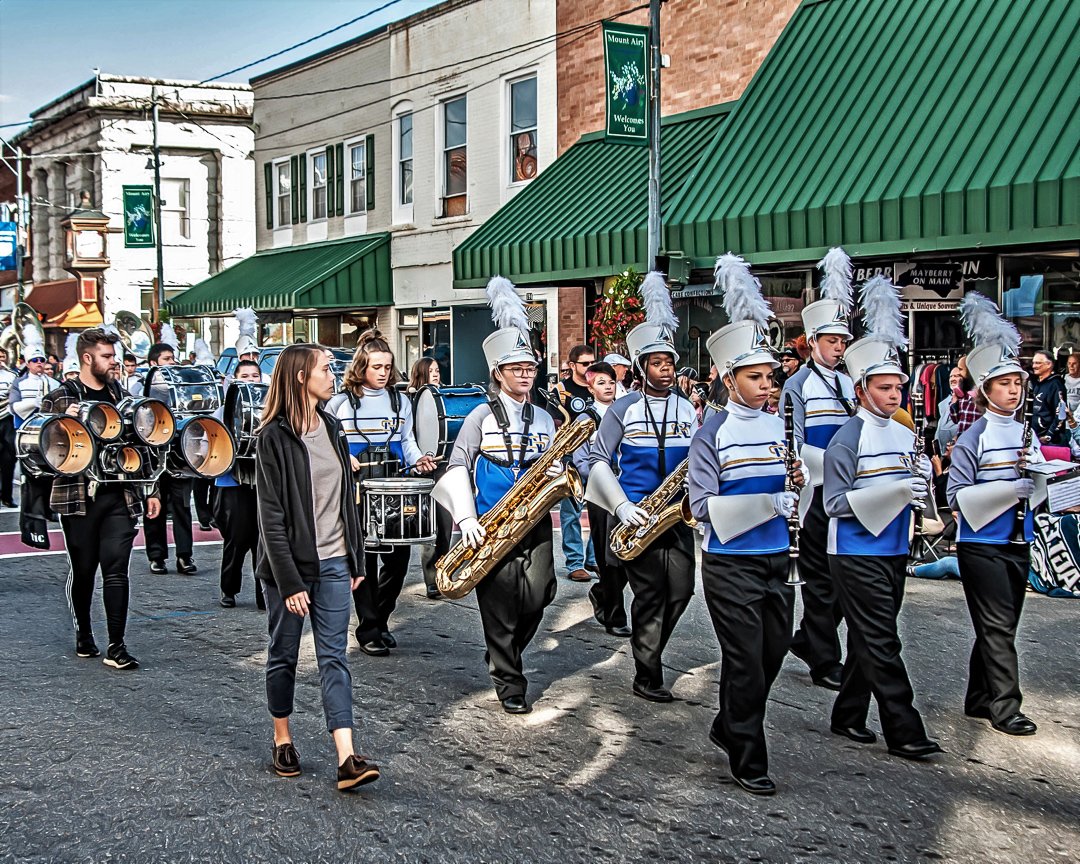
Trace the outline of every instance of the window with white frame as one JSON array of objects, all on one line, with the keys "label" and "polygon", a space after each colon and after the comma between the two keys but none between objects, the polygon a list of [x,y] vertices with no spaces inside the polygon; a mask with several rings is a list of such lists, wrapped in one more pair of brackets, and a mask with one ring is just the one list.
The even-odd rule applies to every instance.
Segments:
[{"label": "window with white frame", "polygon": [[537,172],[537,80],[535,76],[510,83],[510,134],[509,147],[511,183],[525,182],[533,178]]},{"label": "window with white frame", "polygon": [[401,207],[413,204],[413,116],[411,112],[400,115],[398,119],[398,202]]},{"label": "window with white frame", "polygon": [[311,172],[311,218],[314,220],[327,219],[327,159],[325,149],[320,151],[310,154]]},{"label": "window with white frame", "polygon": [[364,141],[346,144],[348,150],[349,158],[349,176],[350,197],[349,213],[358,214],[366,212],[367,199],[366,150]]},{"label": "window with white frame", "polygon": [[466,214],[467,170],[467,100],[464,96],[443,103],[443,199],[442,216],[452,216]]},{"label": "window with white frame", "polygon": [[161,192],[162,200],[161,209],[162,231],[165,242],[174,242],[191,238],[189,209],[190,179],[161,178]]},{"label": "window with white frame", "polygon": [[274,176],[276,207],[275,227],[279,228],[291,225],[291,204],[292,182],[290,163],[287,159],[274,165]]}]

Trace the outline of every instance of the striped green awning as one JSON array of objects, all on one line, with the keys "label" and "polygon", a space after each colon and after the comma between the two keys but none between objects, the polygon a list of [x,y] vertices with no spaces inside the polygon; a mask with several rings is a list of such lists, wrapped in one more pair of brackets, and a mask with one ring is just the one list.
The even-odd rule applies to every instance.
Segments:
[{"label": "striped green awning", "polygon": [[263,251],[196,285],[167,302],[172,316],[230,315],[237,307],[251,307],[258,311],[299,311],[387,306],[393,304],[393,286],[390,262],[390,233],[381,233],[344,239]]},{"label": "striped green awning", "polygon": [[[612,275],[632,266],[643,271],[647,263],[648,148],[607,142],[600,131],[582,137],[455,249],[453,258],[455,288],[482,287],[493,275],[500,274],[519,284],[563,281]],[[663,202],[671,200],[710,143],[716,138],[734,102],[664,118],[662,128]]]},{"label": "striped green awning", "polygon": [[1073,0],[804,0],[747,89],[725,127],[665,214],[665,247],[685,250],[700,268],[728,250],[749,256],[755,264],[814,260],[830,246],[842,244],[853,257],[1080,240],[1080,2]]}]

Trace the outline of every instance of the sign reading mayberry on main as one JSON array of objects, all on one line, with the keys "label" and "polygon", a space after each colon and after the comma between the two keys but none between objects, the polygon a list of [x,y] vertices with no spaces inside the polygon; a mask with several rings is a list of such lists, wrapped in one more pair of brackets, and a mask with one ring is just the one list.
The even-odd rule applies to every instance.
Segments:
[{"label": "sign reading mayberry on main", "polygon": [[648,143],[649,92],[648,85],[648,27],[603,22],[606,95],[606,136],[608,140],[644,145]]}]

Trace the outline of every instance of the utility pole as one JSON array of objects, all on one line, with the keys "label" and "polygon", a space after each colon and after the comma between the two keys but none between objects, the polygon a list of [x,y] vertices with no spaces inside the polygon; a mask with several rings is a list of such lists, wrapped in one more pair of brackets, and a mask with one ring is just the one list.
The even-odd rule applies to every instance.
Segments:
[{"label": "utility pole", "polygon": [[649,47],[650,72],[649,141],[648,222],[648,251],[649,269],[654,271],[661,246],[662,223],[661,214],[660,162],[661,158],[660,140],[661,134],[661,79],[660,10],[662,0],[650,0]]},{"label": "utility pole", "polygon": [[17,204],[16,239],[16,276],[15,303],[21,303],[23,298],[24,261],[23,263],[25,245],[23,241],[26,216],[24,203],[23,172],[23,152],[21,147],[15,147],[16,161],[16,200]]},{"label": "utility pole", "polygon": [[157,88],[153,86],[151,95],[152,103],[152,108],[154,179],[154,220],[157,280],[156,293],[156,305],[159,310],[165,308],[165,288],[163,268],[163,246],[161,212],[161,199],[160,152],[158,139],[159,105]]}]

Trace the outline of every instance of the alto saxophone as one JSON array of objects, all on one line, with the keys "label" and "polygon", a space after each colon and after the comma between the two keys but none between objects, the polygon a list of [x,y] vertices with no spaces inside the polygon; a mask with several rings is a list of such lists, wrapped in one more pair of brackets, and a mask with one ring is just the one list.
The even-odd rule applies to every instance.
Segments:
[{"label": "alto saxophone", "polygon": [[556,503],[567,497],[581,498],[584,490],[578,471],[569,463],[564,472],[555,478],[546,476],[547,468],[570,454],[590,439],[596,427],[595,419],[589,414],[583,414],[574,421],[561,427],[550,446],[513,485],[493,508],[478,519],[485,530],[485,540],[479,548],[470,548],[460,541],[436,562],[436,583],[440,593],[451,599],[461,599],[498,565]]},{"label": "alto saxophone", "polygon": [[648,522],[643,526],[620,524],[611,532],[609,540],[611,550],[620,560],[629,561],[638,557],[665,531],[681,520],[693,528],[697,523],[691,513],[688,495],[683,495],[676,501],[671,500],[685,487],[688,470],[689,458],[682,461],[664,480],[654,492],[647,496],[637,505],[649,514]]}]

